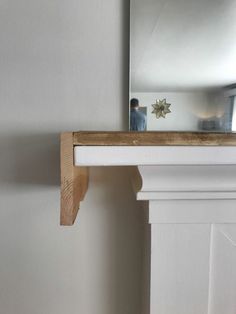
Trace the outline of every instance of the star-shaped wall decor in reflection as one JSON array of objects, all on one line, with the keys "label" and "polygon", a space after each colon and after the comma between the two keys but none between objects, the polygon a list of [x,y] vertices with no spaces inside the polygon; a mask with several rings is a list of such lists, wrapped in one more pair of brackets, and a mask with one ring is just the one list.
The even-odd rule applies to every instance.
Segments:
[{"label": "star-shaped wall decor in reflection", "polygon": [[159,119],[161,117],[165,118],[167,113],[171,113],[171,110],[168,108],[172,105],[166,102],[166,99],[162,99],[164,100],[158,100],[157,102],[157,99],[155,104],[152,104],[153,109],[152,113],[156,114],[156,118]]}]

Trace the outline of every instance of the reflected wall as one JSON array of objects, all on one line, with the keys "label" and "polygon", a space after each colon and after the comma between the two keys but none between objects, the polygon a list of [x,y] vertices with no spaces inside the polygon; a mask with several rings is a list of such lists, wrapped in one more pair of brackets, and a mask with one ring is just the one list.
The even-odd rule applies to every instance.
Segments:
[{"label": "reflected wall", "polygon": [[[236,34],[236,3],[232,0],[223,1],[207,0],[172,0],[168,1],[156,0],[131,0],[130,21],[130,130],[140,130],[138,122],[135,126],[131,123],[137,115],[140,121],[140,107],[143,112],[146,107],[146,125],[146,130],[168,131],[195,131],[218,132],[230,132],[236,129],[234,120],[236,88],[236,43],[234,39]],[[139,105],[132,108],[131,99],[136,99]]]}]

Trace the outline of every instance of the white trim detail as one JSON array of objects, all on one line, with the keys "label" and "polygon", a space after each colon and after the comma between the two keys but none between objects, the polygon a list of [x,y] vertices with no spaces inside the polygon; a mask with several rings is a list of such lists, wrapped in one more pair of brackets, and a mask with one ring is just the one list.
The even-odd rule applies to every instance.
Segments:
[{"label": "white trim detail", "polygon": [[215,146],[217,147],[185,146],[75,146],[74,151],[74,162],[76,166],[114,166],[137,165],[210,165],[229,165],[236,164],[236,147],[225,147]]}]

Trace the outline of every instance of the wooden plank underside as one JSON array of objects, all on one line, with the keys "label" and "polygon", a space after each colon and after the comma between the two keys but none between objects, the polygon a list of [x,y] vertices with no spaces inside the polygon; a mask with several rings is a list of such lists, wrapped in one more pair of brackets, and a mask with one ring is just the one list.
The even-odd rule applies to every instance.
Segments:
[{"label": "wooden plank underside", "polygon": [[73,146],[73,135],[72,131],[67,133],[62,133],[61,136],[61,206],[60,225],[73,225],[76,218],[80,203],[83,199],[87,190],[88,184],[88,167],[74,167]]},{"label": "wooden plank underside", "polygon": [[73,132],[73,144],[76,145],[93,146],[91,145],[100,146],[236,146],[236,133],[213,133],[191,132],[122,132],[100,132],[83,131],[79,132]]}]

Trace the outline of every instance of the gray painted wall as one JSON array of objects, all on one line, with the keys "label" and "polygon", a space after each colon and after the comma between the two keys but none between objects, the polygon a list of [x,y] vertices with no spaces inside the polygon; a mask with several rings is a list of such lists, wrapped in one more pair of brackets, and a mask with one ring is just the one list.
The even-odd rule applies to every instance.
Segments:
[{"label": "gray painted wall", "polygon": [[124,169],[98,168],[91,170],[90,186],[86,199],[82,204],[79,219],[73,228],[59,227],[59,132],[69,130],[124,130],[128,128],[127,114],[128,84],[128,64],[129,2],[124,0],[50,0],[2,0],[0,4],[0,141],[1,145],[0,166],[0,312],[6,314],[138,314],[140,307],[140,258],[141,218]]}]

